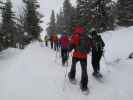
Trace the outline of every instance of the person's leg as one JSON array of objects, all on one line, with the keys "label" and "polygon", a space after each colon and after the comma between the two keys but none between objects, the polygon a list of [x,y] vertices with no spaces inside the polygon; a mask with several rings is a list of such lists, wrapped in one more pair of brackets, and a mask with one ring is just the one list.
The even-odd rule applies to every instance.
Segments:
[{"label": "person's leg", "polygon": [[91,58],[92,62],[91,60],[93,69],[94,72],[92,73],[97,73],[97,56],[95,51],[92,51],[92,60]]},{"label": "person's leg", "polygon": [[61,52],[62,64],[62,65],[66,64],[64,62],[64,52],[63,48],[61,48]]},{"label": "person's leg", "polygon": [[80,60],[81,67],[82,71],[81,78],[81,89],[84,90],[88,89],[88,85],[87,87],[88,83],[88,79],[87,68],[87,59],[83,59],[85,60]]},{"label": "person's leg", "polygon": [[68,52],[66,47],[64,50],[64,61],[67,62],[68,58]]},{"label": "person's leg", "polygon": [[48,45],[48,42],[46,40],[45,44],[47,48]]},{"label": "person's leg", "polygon": [[58,43],[56,43],[56,49],[58,52]]},{"label": "person's leg", "polygon": [[100,74],[100,62],[103,52],[101,51],[99,51],[97,55],[98,55],[97,58],[97,69]]},{"label": "person's leg", "polygon": [[75,80],[76,68],[76,64],[78,60],[76,58],[72,58],[72,62],[71,69],[68,75],[68,76],[70,80]]},{"label": "person's leg", "polygon": [[58,51],[58,43],[56,41],[56,51]]},{"label": "person's leg", "polygon": [[51,49],[53,49],[53,42],[51,40]]},{"label": "person's leg", "polygon": [[56,43],[54,41],[54,49],[56,52]]}]

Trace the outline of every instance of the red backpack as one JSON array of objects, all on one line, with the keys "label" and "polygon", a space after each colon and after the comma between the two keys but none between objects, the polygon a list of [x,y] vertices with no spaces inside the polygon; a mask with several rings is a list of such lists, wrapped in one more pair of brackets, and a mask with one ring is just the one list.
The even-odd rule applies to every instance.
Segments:
[{"label": "red backpack", "polygon": [[64,48],[68,48],[69,42],[69,40],[67,35],[63,35],[60,40],[61,47]]},{"label": "red backpack", "polygon": [[71,41],[70,42],[72,46],[73,44],[73,48],[77,51],[79,51],[85,53],[89,53],[90,51],[90,39],[87,35],[83,34],[75,34],[71,37]]}]

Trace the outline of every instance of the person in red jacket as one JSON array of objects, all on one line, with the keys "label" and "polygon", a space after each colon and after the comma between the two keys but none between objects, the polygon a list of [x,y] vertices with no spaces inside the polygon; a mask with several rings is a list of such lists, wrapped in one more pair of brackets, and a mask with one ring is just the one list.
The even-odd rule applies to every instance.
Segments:
[{"label": "person in red jacket", "polygon": [[51,35],[50,42],[51,40],[51,49],[53,49],[54,47],[55,52],[57,50],[57,46],[58,40],[57,33],[53,32]]},{"label": "person in red jacket", "polygon": [[73,34],[71,38],[70,43],[69,51],[72,51],[74,49],[72,60],[71,70],[70,71],[68,75],[69,80],[73,83],[74,82],[75,82],[76,67],[76,63],[79,61],[81,65],[82,74],[81,77],[80,87],[82,91],[87,91],[88,89],[88,85],[87,87],[88,81],[87,66],[87,55],[90,51],[90,39],[87,35],[86,33],[87,33],[85,28],[81,26],[76,26],[74,30]]},{"label": "person in red jacket", "polygon": [[68,49],[69,43],[69,39],[67,35],[68,34],[64,32],[63,34],[62,32],[62,35],[60,39],[61,50],[62,64],[64,66],[68,59]]}]

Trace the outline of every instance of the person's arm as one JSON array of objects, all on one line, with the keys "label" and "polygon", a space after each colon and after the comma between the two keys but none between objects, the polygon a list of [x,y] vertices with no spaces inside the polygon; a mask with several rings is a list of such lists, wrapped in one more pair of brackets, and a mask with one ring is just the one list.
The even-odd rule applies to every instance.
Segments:
[{"label": "person's arm", "polygon": [[102,43],[102,47],[105,47],[105,44],[101,36],[100,37]]}]

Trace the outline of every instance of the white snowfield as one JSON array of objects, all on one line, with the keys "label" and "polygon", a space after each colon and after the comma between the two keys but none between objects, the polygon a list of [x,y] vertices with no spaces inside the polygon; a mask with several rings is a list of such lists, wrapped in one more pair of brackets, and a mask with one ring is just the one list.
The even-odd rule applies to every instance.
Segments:
[{"label": "white snowfield", "polygon": [[[133,100],[133,60],[128,60],[127,58],[129,54],[133,51],[133,27],[129,27],[131,28],[124,29],[117,31],[107,32],[103,34],[103,38],[106,43],[106,51],[105,56],[106,60],[104,59],[101,60],[101,71],[104,77],[104,82],[99,82],[92,77],[92,67],[90,62],[91,60],[90,54],[88,57],[88,77],[89,79],[88,86],[90,90],[90,95],[83,95],[79,88],[79,84],[73,86],[66,77],[65,79],[65,74],[66,68],[61,66],[61,60],[59,54],[50,49],[46,47],[41,45],[40,43],[36,42],[31,43],[25,50],[9,49],[1,53],[0,54],[0,100]],[[77,65],[77,71],[76,78],[80,83],[80,78],[81,72],[79,62]],[[69,72],[71,63],[71,58],[69,61],[69,66],[67,69],[67,73]]]}]

